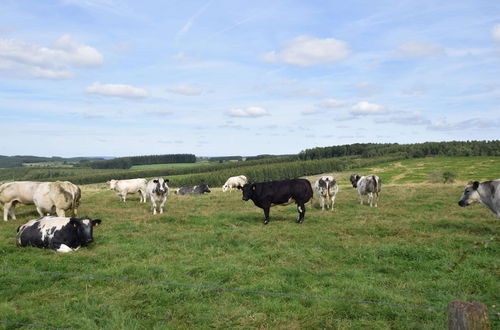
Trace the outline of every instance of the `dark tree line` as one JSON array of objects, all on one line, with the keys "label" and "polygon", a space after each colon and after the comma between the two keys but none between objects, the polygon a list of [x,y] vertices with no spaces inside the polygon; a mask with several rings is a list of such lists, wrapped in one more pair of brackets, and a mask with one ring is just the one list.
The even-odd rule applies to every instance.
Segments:
[{"label": "dark tree line", "polygon": [[328,158],[348,156],[358,156],[366,158],[383,156],[398,153],[405,155],[405,158],[414,158],[430,156],[500,156],[500,140],[493,140],[491,141],[462,141],[440,142],[430,142],[414,144],[378,144],[372,143],[343,145],[339,146],[319,147],[305,150],[299,153],[299,159],[304,160],[308,160]]},{"label": "dark tree line", "polygon": [[196,156],[193,154],[165,154],[163,155],[151,155],[128,157],[123,157],[107,160],[83,163],[82,166],[89,167],[96,169],[128,169],[135,165],[169,164],[172,163],[192,163],[196,162]]}]

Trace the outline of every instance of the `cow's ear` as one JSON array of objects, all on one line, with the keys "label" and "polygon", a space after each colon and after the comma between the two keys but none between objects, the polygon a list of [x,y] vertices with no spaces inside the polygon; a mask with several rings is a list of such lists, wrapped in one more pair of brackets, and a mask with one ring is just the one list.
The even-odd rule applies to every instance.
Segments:
[{"label": "cow's ear", "polygon": [[164,180],[165,182],[169,182],[169,179],[165,178]]},{"label": "cow's ear", "polygon": [[92,220],[92,226],[96,226],[100,224],[101,224],[102,221],[99,219],[94,219],[96,220]]},{"label": "cow's ear", "polygon": [[477,190],[479,185],[479,182],[478,181],[474,181],[472,184],[472,188],[475,190]]},{"label": "cow's ear", "polygon": [[158,183],[160,181],[156,179],[152,181],[154,182],[152,183]]}]

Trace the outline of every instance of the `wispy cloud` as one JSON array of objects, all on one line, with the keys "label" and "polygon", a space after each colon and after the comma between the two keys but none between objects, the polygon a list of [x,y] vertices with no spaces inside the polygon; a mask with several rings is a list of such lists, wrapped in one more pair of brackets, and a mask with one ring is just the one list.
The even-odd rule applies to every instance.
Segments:
[{"label": "wispy cloud", "polygon": [[347,57],[350,53],[346,42],[344,41],[331,38],[320,39],[309,36],[299,36],[286,42],[283,49],[280,51],[272,51],[265,54],[260,57],[262,61],[273,63],[284,63],[290,65],[306,67],[310,66],[331,64],[339,61]]},{"label": "wispy cloud", "polygon": [[438,44],[429,42],[409,41],[411,42],[405,42],[398,45],[397,50],[403,57],[413,58],[432,57],[442,56],[446,54],[444,47]]},{"label": "wispy cloud", "polygon": [[252,118],[261,117],[269,115],[268,111],[266,109],[259,107],[255,106],[251,106],[244,109],[234,109],[228,110],[225,114],[228,116],[233,117]]},{"label": "wispy cloud", "polygon": [[87,87],[85,91],[90,94],[94,94],[103,96],[124,98],[128,98],[137,99],[144,98],[148,97],[148,93],[145,89],[123,84],[101,84],[100,82],[96,82],[92,85]]},{"label": "wispy cloud", "polygon": [[194,96],[201,95],[203,91],[201,88],[184,85],[177,85],[179,86],[174,86],[167,88],[167,91],[171,93],[183,95],[188,96]]},{"label": "wispy cloud", "polygon": [[492,29],[491,34],[493,38],[496,42],[500,44],[500,24],[496,24]]},{"label": "wispy cloud", "polygon": [[181,29],[177,32],[176,37],[175,39],[178,40],[188,33],[190,29],[191,29],[193,25],[195,20],[208,8],[212,1],[213,0],[208,0],[203,6],[199,8],[195,14],[188,19]]}]

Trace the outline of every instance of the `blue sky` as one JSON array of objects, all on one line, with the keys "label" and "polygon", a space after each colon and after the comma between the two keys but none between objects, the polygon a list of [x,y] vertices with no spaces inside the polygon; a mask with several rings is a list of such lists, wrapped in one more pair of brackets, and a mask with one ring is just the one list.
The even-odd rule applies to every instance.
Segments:
[{"label": "blue sky", "polygon": [[355,143],[411,143],[432,141],[500,139],[500,1],[494,1],[258,1],[179,1],[67,0],[40,1],[4,0],[0,4],[0,155],[76,156],[117,156],[176,153],[193,153],[199,156],[277,154],[296,153],[306,148]]}]

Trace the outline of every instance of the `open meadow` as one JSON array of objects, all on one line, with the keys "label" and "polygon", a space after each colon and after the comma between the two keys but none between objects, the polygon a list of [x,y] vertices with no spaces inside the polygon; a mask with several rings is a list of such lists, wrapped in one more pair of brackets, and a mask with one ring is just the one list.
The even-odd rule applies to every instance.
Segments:
[{"label": "open meadow", "polygon": [[[499,244],[500,222],[482,204],[462,208],[457,205],[465,182],[471,179],[485,180],[500,178],[500,163],[497,157],[447,157],[414,159],[380,164],[357,170],[361,173],[376,172],[382,179],[382,191],[378,209],[359,204],[358,194],[348,183],[347,176],[354,171],[334,173],[341,183],[334,211],[321,211],[316,197],[308,204],[304,224],[295,223],[297,213],[295,205],[277,206],[271,209],[271,221],[266,227],[262,223],[264,213],[250,202],[241,201],[241,192],[223,193],[220,188],[212,188],[212,193],[198,196],[169,195],[164,214],[151,215],[148,204],[140,204],[138,194],[129,196],[125,204],[102,184],[83,186],[79,214],[101,219],[104,223],[94,229],[94,243],[68,255],[34,248],[18,248],[15,244],[16,227],[39,216],[32,205],[17,207],[18,219],[0,223],[0,327],[15,329],[30,324],[61,328],[91,329],[264,328],[299,329],[303,328],[374,329],[442,329],[447,327],[447,305],[451,300],[481,301],[487,305],[491,313],[500,311]],[[457,172],[457,184],[430,184],[429,178],[436,170]],[[490,316],[494,325],[499,325],[497,316]],[[307,177],[312,183],[319,175]]]}]

